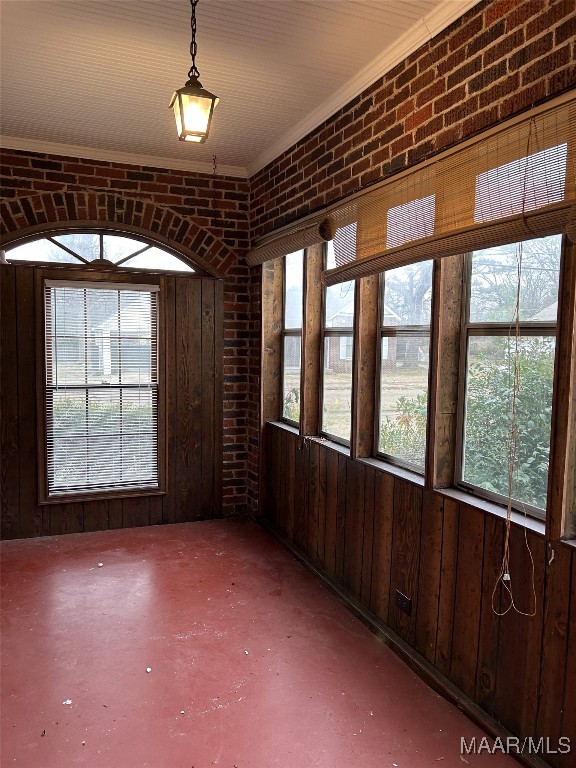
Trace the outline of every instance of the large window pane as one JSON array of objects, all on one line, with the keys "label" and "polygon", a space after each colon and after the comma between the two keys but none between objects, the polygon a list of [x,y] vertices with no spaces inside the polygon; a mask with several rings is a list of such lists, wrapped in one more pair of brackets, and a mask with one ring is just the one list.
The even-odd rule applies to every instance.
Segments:
[{"label": "large window pane", "polygon": [[342,439],[346,441],[350,441],[352,402],[352,358],[342,359],[341,352],[343,348],[352,350],[352,336],[326,336],[324,349],[323,390],[323,403],[321,431]]},{"label": "large window pane", "polygon": [[[470,336],[468,346],[462,479],[489,492],[507,497],[509,493],[509,468],[512,472],[511,496],[514,500],[544,510],[546,505],[551,419],[555,339],[551,336],[524,336],[518,340],[504,336]],[[513,421],[513,401],[516,388],[515,418]],[[515,368],[517,364],[518,381],[515,389]],[[516,459],[510,465],[510,455]]]},{"label": "large window pane", "polygon": [[548,321],[555,322],[557,313],[558,291],[561,249],[561,235],[548,237],[477,251],[472,256],[470,302],[470,323],[491,322],[512,323],[515,319],[518,283],[520,277],[519,310],[519,321]]},{"label": "large window pane", "polygon": [[432,278],[433,261],[427,261],[409,265],[385,272],[384,285],[384,308],[382,322],[383,327],[413,326],[429,325],[431,310]]},{"label": "large window pane", "polygon": [[347,282],[327,287],[325,293],[325,300],[324,319],[326,328],[352,328],[354,324],[354,290],[355,284],[353,280]]},{"label": "large window pane", "polygon": [[127,237],[114,235],[103,235],[103,258],[114,263],[126,258],[131,254],[141,250],[147,247],[145,243]]},{"label": "large window pane", "polygon": [[152,247],[122,263],[122,267],[167,271],[194,272],[193,268],[177,257],[159,248]]},{"label": "large window pane", "polygon": [[11,248],[7,251],[6,256],[8,261],[32,261],[62,263],[74,263],[79,264],[83,263],[80,259],[76,258],[54,243],[47,239],[42,239]]},{"label": "large window pane", "polygon": [[75,253],[82,257],[85,261],[90,261],[101,258],[101,248],[100,235],[91,233],[72,233],[74,234],[56,235],[53,239],[62,244]]},{"label": "large window pane", "polygon": [[285,292],[284,315],[284,325],[285,329],[302,329],[303,303],[303,265],[304,251],[302,250],[285,256]]},{"label": "large window pane", "polygon": [[384,272],[382,284],[381,311],[380,406],[378,417],[378,453],[420,472],[424,471],[426,449],[430,321],[431,309],[433,261],[424,261]]},{"label": "large window pane", "polygon": [[379,435],[379,452],[386,454],[422,469],[425,460],[427,412],[429,337],[399,333],[395,336],[381,338],[381,369]]},{"label": "large window pane", "polygon": [[283,361],[283,409],[282,413],[283,417],[297,423],[300,417],[300,378],[301,356],[301,335],[297,336],[285,336],[284,340]]},{"label": "large window pane", "polygon": [[283,345],[282,394],[282,417],[297,424],[300,418],[301,401],[300,380],[303,309],[304,261],[304,250],[300,250],[285,256],[284,261]]}]

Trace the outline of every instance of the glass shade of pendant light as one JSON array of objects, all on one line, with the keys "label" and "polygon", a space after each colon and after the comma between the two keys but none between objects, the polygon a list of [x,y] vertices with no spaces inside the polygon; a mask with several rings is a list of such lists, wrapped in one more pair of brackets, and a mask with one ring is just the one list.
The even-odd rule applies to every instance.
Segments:
[{"label": "glass shade of pendant light", "polygon": [[211,124],[213,111],[219,100],[215,95],[204,89],[199,79],[199,72],[195,62],[197,53],[196,32],[196,7],[199,0],[191,0],[192,13],[191,18],[191,27],[192,37],[190,47],[190,52],[192,59],[192,65],[188,73],[188,80],[183,88],[176,90],[171,99],[169,106],[174,112],[179,140],[201,143],[205,142],[208,137]]}]

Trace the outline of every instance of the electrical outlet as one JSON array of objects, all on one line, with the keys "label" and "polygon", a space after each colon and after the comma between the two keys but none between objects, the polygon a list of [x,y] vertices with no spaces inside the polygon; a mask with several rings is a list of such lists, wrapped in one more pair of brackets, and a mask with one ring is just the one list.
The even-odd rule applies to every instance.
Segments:
[{"label": "electrical outlet", "polygon": [[411,615],[411,599],[398,590],[396,590],[396,595],[395,604],[400,610],[408,615]]}]

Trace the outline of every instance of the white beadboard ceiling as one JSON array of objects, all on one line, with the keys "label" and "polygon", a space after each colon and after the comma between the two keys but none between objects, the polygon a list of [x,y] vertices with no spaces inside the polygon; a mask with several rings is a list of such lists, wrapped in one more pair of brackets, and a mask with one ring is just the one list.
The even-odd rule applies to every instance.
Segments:
[{"label": "white beadboard ceiling", "polygon": [[249,177],[322,122],[371,83],[479,1],[475,0],[200,0],[197,10],[197,62],[203,85],[221,98],[214,115],[211,135],[204,146],[179,142],[168,102],[173,91],[184,84],[190,64],[190,0],[0,0],[0,135],[4,147],[196,171],[212,172],[212,158],[216,155],[218,172]]}]

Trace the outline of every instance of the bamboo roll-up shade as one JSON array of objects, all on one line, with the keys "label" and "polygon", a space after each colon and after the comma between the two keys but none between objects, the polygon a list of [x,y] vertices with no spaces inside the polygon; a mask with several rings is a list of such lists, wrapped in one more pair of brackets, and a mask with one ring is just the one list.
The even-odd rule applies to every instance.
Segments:
[{"label": "bamboo roll-up shade", "polygon": [[292,230],[278,236],[269,238],[261,244],[252,249],[247,256],[247,262],[251,267],[275,258],[287,255],[313,245],[332,239],[334,234],[329,221],[325,220],[315,222],[299,229]]},{"label": "bamboo roll-up shade", "polygon": [[341,229],[355,227],[354,255],[348,248],[346,261],[323,274],[322,283],[330,285],[419,261],[563,231],[576,214],[576,99],[525,119],[477,141],[390,181],[331,211],[329,215],[338,236]]}]

